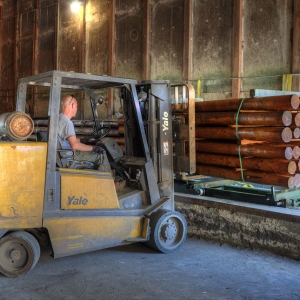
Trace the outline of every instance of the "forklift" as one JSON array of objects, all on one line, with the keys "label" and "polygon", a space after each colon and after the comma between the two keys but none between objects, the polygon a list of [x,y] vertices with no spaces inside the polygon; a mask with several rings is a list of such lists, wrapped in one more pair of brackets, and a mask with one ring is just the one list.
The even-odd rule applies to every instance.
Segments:
[{"label": "forklift", "polygon": [[[20,79],[18,83],[16,111],[0,115],[0,161],[1,165],[0,194],[1,203],[0,212],[0,272],[9,277],[17,277],[23,275],[32,269],[39,260],[41,236],[45,236],[49,239],[54,258],[62,257],[137,242],[143,242],[150,247],[164,253],[173,253],[184,243],[187,233],[187,225],[184,216],[174,210],[174,195],[172,129],[172,118],[170,94],[170,85],[168,81],[144,81],[140,82],[130,79],[54,70]],[[119,146],[110,138],[96,137],[105,148],[110,161],[126,174],[126,187],[116,191],[112,172],[102,172],[94,169],[87,163],[74,162],[72,158],[73,150],[59,150],[57,136],[61,94],[84,91],[89,97],[94,118],[96,114],[97,95],[109,88],[117,89],[123,102],[125,134],[125,152],[121,151]],[[44,141],[27,141],[34,129],[33,120],[25,113],[26,101],[29,97],[27,87],[38,86],[49,95],[48,108],[48,131]],[[99,120],[95,119],[95,125],[99,124]]]}]

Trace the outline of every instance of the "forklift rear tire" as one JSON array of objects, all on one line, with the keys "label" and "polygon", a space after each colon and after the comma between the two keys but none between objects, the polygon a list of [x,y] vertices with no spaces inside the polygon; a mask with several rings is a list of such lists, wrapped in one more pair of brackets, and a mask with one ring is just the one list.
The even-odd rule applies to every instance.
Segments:
[{"label": "forklift rear tire", "polygon": [[4,275],[8,277],[18,277],[23,275],[32,269],[36,264],[39,259],[40,255],[40,248],[39,244],[35,238],[29,233],[24,231],[16,231],[10,233],[6,235],[0,239],[0,272]]},{"label": "forklift rear tire", "polygon": [[187,225],[186,221],[184,217],[181,213],[174,211],[160,210],[150,215],[150,226],[151,230],[150,234],[150,238],[145,244],[150,247],[164,253],[171,253],[177,251],[184,242],[186,238],[187,232]]}]

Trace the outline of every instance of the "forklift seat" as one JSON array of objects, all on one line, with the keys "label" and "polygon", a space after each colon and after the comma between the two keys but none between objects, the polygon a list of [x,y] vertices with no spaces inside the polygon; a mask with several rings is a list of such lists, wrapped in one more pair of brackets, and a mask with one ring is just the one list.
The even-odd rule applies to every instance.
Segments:
[{"label": "forklift seat", "polygon": [[62,168],[81,169],[94,169],[95,167],[94,163],[93,162],[84,160],[85,161],[74,160],[74,155],[76,150],[74,150],[70,148],[66,148],[66,147],[62,141],[58,137],[57,139],[57,147],[58,145],[57,154],[57,165]]},{"label": "forklift seat", "polygon": [[[59,138],[58,137],[57,142],[58,147],[56,155],[56,161],[57,167],[61,168],[82,169],[94,169],[94,163],[89,161],[84,161],[74,160],[74,154],[76,150],[70,149],[64,149],[61,142]],[[47,136],[47,132],[38,132],[37,135],[37,141],[43,142],[47,142],[48,141]]]},{"label": "forklift seat", "polygon": [[88,161],[84,161],[74,160],[74,154],[76,150],[70,149],[57,149],[57,158],[56,162],[58,166],[58,167],[62,168],[81,169],[94,169],[95,166],[93,162]]}]

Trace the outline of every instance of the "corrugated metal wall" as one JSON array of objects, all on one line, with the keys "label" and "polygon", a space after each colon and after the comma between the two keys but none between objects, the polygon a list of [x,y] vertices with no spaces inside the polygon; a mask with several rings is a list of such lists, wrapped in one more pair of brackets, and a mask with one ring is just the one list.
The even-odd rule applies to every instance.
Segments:
[{"label": "corrugated metal wall", "polygon": [[[196,86],[197,80],[201,79],[201,96],[205,99],[220,99],[232,97],[232,84],[234,55],[240,55],[242,60],[241,71],[241,88],[238,92],[241,96],[248,95],[250,88],[281,89],[282,73],[291,73],[293,69],[293,27],[294,7],[300,0],[118,0],[85,0],[80,13],[71,13],[70,0],[3,0],[1,6],[1,52],[0,113],[14,109],[17,80],[22,77],[55,69],[69,71],[103,74],[140,79],[168,79],[175,83],[189,80]],[[35,89],[28,100],[28,110],[33,117],[45,117],[47,113],[44,103],[43,89]],[[233,51],[234,8],[238,3],[243,6],[241,51],[237,54]],[[85,102],[81,102],[81,118],[89,117],[85,107]],[[108,106],[109,113],[113,113],[113,108]],[[101,113],[106,114],[106,109]]]}]

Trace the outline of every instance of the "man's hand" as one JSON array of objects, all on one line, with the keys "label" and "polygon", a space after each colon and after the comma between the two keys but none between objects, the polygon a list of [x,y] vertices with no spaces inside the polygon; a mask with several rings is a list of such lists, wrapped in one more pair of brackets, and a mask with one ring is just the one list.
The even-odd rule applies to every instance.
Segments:
[{"label": "man's hand", "polygon": [[98,146],[93,146],[93,147],[92,151],[99,154],[105,154],[106,153],[104,149],[102,147]]},{"label": "man's hand", "polygon": [[69,142],[72,149],[80,151],[92,151],[93,146],[92,145],[88,145],[80,142],[80,140],[75,136],[71,136],[69,137],[68,138],[68,142]]}]

